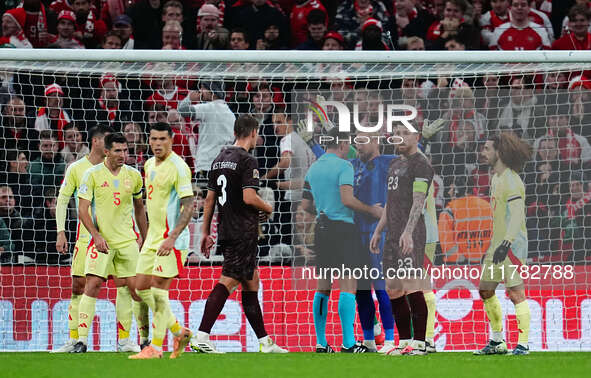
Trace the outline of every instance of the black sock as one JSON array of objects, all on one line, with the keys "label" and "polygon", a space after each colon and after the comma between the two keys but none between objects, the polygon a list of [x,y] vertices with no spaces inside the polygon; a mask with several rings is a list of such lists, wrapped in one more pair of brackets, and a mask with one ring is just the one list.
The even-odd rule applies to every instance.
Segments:
[{"label": "black sock", "polygon": [[214,324],[222,310],[227,299],[230,293],[224,285],[218,282],[211,292],[207,299],[201,323],[198,330],[209,334]]},{"label": "black sock", "polygon": [[425,341],[426,326],[428,311],[423,292],[422,291],[418,291],[411,294],[407,295],[408,300],[411,310],[412,315],[413,337],[414,340]]},{"label": "black sock", "polygon": [[399,339],[404,340],[411,339],[411,315],[409,306],[405,296],[403,296],[395,299],[391,299],[392,311],[397,329],[399,334]]},{"label": "black sock", "polygon": [[248,321],[255,332],[257,338],[261,338],[267,336],[264,325],[263,317],[259,303],[258,298],[258,293],[254,291],[242,291],[242,304],[244,312]]}]

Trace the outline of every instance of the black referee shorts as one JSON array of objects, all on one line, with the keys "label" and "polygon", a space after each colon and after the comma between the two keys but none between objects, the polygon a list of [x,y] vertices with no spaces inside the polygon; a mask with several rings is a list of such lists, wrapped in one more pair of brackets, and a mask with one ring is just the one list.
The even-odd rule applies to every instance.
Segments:
[{"label": "black referee shorts", "polygon": [[325,215],[321,214],[318,219],[315,230],[315,240],[316,266],[317,270],[324,268],[346,268],[353,269],[357,268],[362,269],[366,266],[370,268],[369,257],[366,251],[364,251],[361,245],[361,238],[356,225],[346,222],[329,220]]}]

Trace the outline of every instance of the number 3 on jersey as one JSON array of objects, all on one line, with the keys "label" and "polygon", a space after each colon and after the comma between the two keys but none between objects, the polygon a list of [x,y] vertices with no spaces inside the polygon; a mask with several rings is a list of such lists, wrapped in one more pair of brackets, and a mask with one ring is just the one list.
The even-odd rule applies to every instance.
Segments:
[{"label": "number 3 on jersey", "polygon": [[224,174],[217,177],[217,185],[221,185],[221,196],[217,198],[219,203],[222,207],[226,202],[227,198],[226,188],[227,184],[227,180]]}]

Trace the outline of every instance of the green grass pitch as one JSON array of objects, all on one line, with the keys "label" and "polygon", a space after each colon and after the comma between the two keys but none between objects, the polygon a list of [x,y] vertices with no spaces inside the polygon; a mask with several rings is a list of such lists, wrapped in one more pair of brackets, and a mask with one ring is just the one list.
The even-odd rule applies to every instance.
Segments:
[{"label": "green grass pitch", "polygon": [[527,356],[474,356],[469,353],[438,353],[425,356],[401,356],[391,357],[374,354],[345,355],[341,354],[325,355],[310,353],[292,353],[284,355],[264,355],[256,353],[230,353],[223,355],[209,355],[187,352],[176,360],[168,359],[169,353],[165,353],[162,360],[132,361],[127,359],[128,354],[94,352],[81,355],[55,354],[33,352],[29,353],[0,353],[0,378],[18,378],[22,377],[41,378],[49,377],[64,378],[74,377],[79,378],[147,378],[156,377],[160,378],[269,377],[320,377],[324,378],[357,377],[428,377],[432,378],[451,377],[466,377],[473,378],[490,377],[499,378],[508,377],[563,378],[588,377],[591,370],[591,353],[546,352],[532,353]]}]

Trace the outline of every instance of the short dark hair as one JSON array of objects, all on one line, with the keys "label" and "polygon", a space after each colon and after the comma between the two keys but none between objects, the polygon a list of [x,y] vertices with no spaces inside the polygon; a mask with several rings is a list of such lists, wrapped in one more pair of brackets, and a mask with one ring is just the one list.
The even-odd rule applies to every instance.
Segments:
[{"label": "short dark hair", "polygon": [[325,24],[326,16],[326,14],[322,11],[318,9],[313,9],[308,13],[307,18],[307,25],[318,24]]},{"label": "short dark hair", "polygon": [[568,13],[569,21],[573,21],[576,16],[581,15],[585,17],[588,21],[591,17],[591,16],[587,7],[582,5],[577,4],[571,7]]},{"label": "short dark hair", "polygon": [[80,130],[76,124],[72,122],[63,127],[63,130],[64,132],[71,129],[76,128],[78,130]]},{"label": "short dark hair", "polygon": [[464,13],[466,12],[468,6],[465,0],[446,0],[445,3],[451,3],[456,6]]},{"label": "short dark hair", "polygon": [[27,151],[23,151],[14,149],[10,149],[6,151],[5,160],[8,162],[17,161],[20,154],[23,153],[27,158],[28,160],[28,155]]},{"label": "short dark hair", "polygon": [[110,127],[104,124],[97,124],[97,125],[93,127],[88,131],[87,140],[89,146],[92,146],[92,140],[93,138],[103,136],[113,131]]},{"label": "short dark hair", "polygon": [[158,122],[150,126],[150,131],[154,130],[157,131],[167,131],[169,136],[171,137],[173,136],[173,132],[171,127],[168,123],[162,122]]},{"label": "short dark hair", "polygon": [[230,36],[235,33],[239,33],[243,35],[244,40],[248,43],[249,41],[249,35],[245,28],[237,27],[235,28],[233,28],[230,33]]},{"label": "short dark hair", "polygon": [[114,143],[122,143],[126,144],[128,142],[123,134],[119,132],[115,132],[107,135],[104,141],[106,150],[110,150],[112,148]]},{"label": "short dark hair", "polygon": [[53,139],[57,140],[57,138],[55,132],[52,130],[42,130],[39,134],[39,138],[40,140],[45,139]]},{"label": "short dark hair", "polygon": [[259,127],[259,122],[252,116],[247,114],[243,114],[236,119],[234,125],[234,132],[237,139],[245,138],[249,136],[253,130],[257,130]]},{"label": "short dark hair", "polygon": [[43,193],[44,195],[44,199],[47,200],[57,197],[58,191],[56,187],[50,186],[46,188]]},{"label": "short dark hair", "polygon": [[123,42],[121,36],[119,32],[112,30],[108,30],[103,37],[103,43],[105,42],[108,37],[116,37],[121,41],[119,42]]}]

